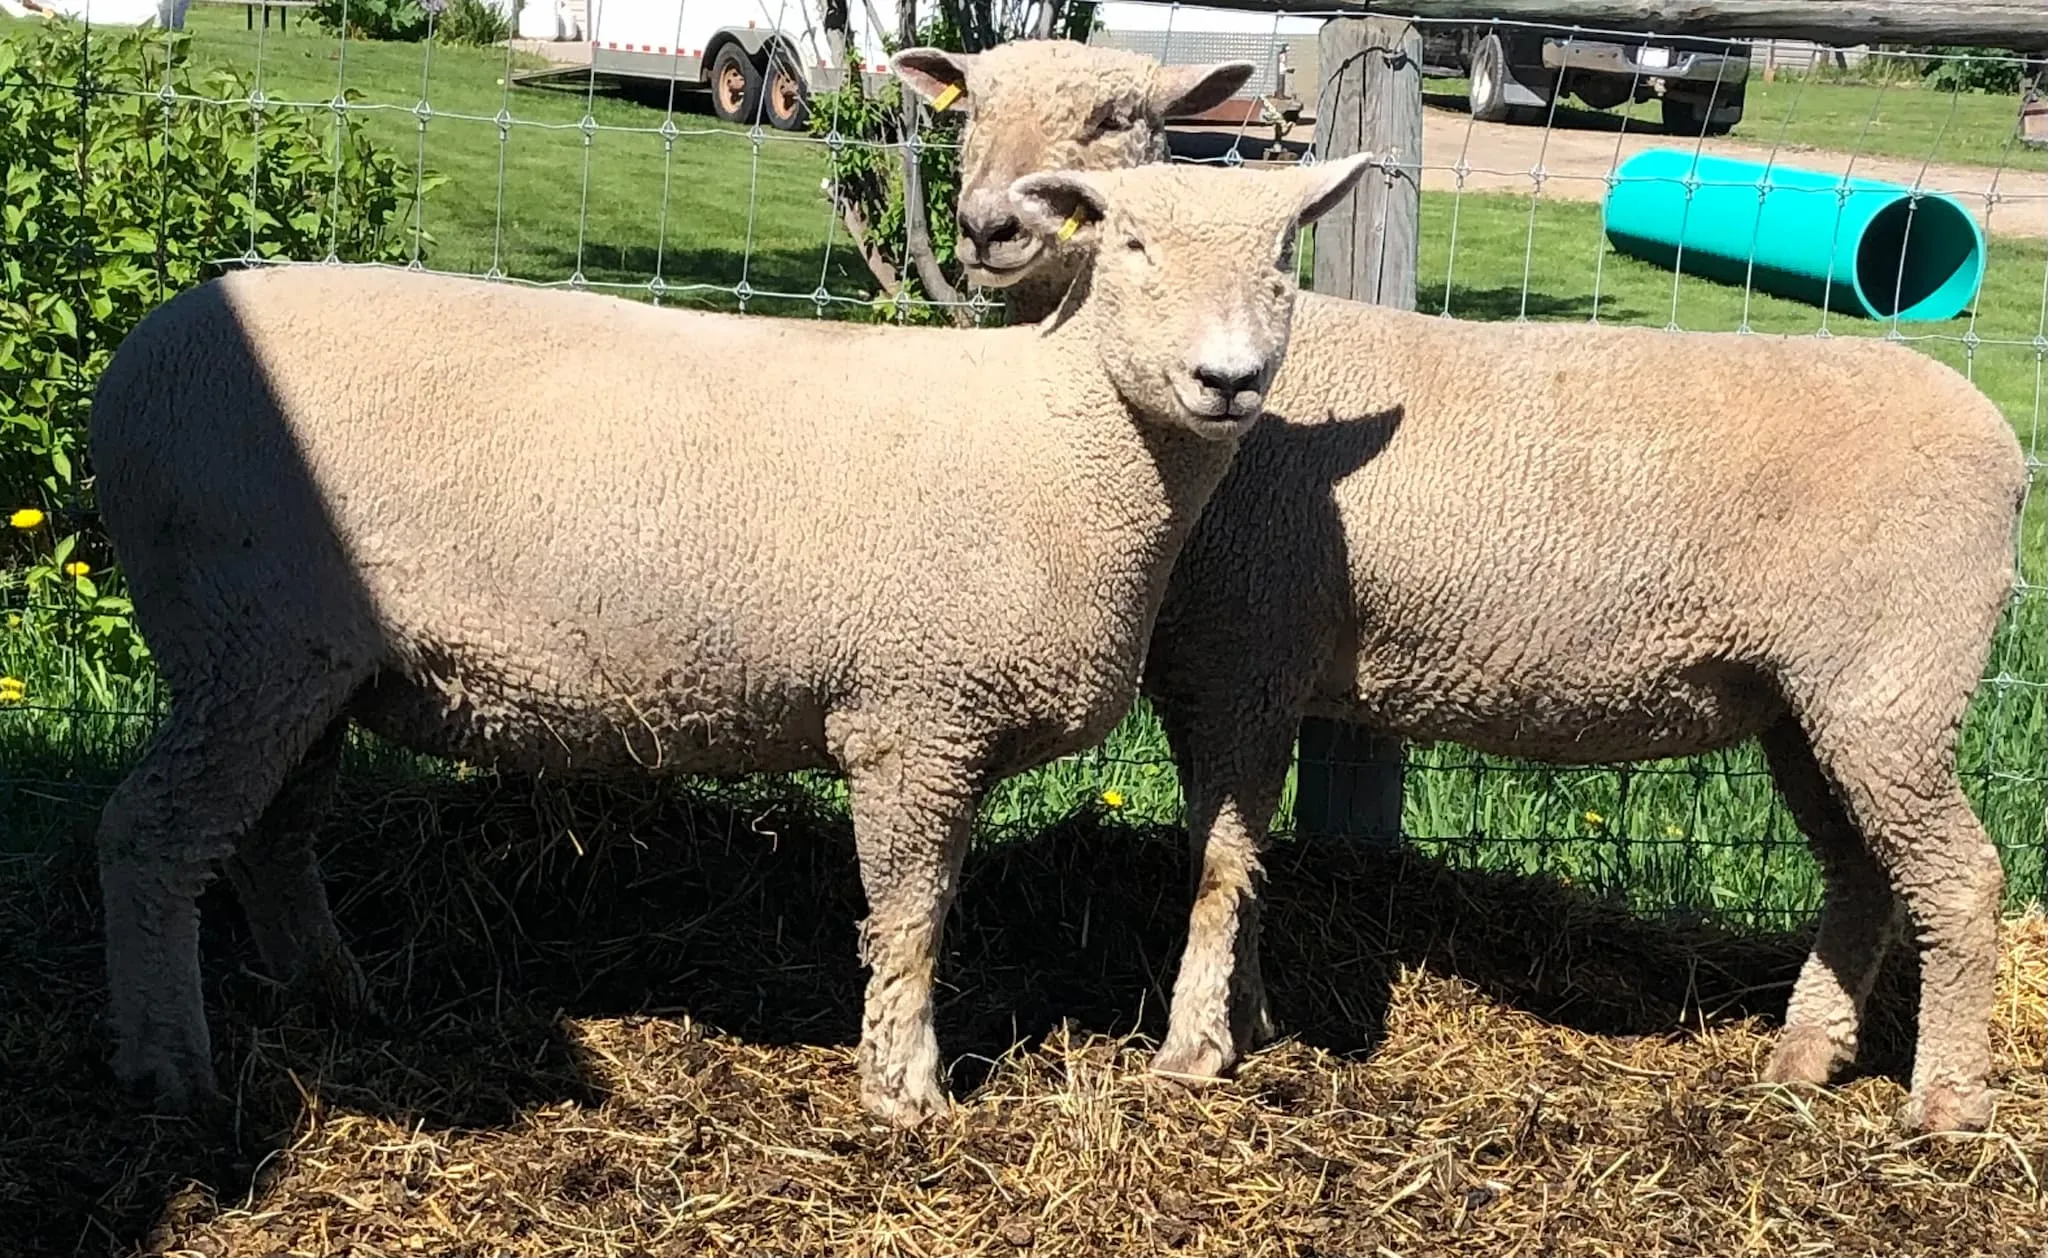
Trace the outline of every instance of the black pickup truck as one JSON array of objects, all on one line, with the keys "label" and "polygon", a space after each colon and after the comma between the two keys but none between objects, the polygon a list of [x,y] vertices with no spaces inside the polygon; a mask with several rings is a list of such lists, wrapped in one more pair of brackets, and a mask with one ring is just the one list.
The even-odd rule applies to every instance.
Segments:
[{"label": "black pickup truck", "polygon": [[1481,121],[1541,121],[1554,99],[1570,95],[1592,109],[1606,109],[1659,97],[1667,132],[1713,136],[1727,133],[1742,116],[1749,63],[1747,42],[1643,35],[1576,33],[1568,29],[1485,23],[1428,23],[1422,29],[1424,73],[1468,77],[1471,115]]}]

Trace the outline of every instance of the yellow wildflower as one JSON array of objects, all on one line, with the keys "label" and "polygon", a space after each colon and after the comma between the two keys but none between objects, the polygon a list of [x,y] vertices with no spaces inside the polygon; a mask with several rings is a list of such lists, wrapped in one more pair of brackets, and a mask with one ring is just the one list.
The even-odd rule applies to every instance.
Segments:
[{"label": "yellow wildflower", "polygon": [[1590,826],[1598,828],[1604,824],[1605,818],[1599,813],[1595,811],[1589,810],[1583,814],[1584,821]]},{"label": "yellow wildflower", "polygon": [[73,561],[66,564],[63,570],[65,574],[74,577],[83,577],[89,575],[91,571],[90,565],[83,561]]},{"label": "yellow wildflower", "polygon": [[1676,839],[1684,838],[1684,832],[1682,828],[1674,824],[1667,826],[1665,830],[1667,838]]},{"label": "yellow wildflower", "polygon": [[25,683],[21,680],[12,676],[0,677],[0,703],[14,703],[21,702],[25,697]]},{"label": "yellow wildflower", "polygon": [[43,523],[46,517],[40,508],[28,507],[15,510],[10,517],[9,523],[17,529],[26,530],[34,529]]},{"label": "yellow wildflower", "polygon": [[1126,804],[1126,798],[1121,791],[1109,789],[1102,792],[1100,798],[1105,805],[1112,809],[1120,809]]}]

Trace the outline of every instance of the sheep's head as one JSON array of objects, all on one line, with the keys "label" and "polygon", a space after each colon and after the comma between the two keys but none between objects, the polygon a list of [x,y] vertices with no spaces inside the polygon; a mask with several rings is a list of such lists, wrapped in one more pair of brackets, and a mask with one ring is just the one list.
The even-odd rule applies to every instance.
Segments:
[{"label": "sheep's head", "polygon": [[1113,385],[1136,414],[1220,440],[1239,436],[1258,418],[1267,389],[1285,354],[1297,289],[1295,243],[1300,229],[1343,200],[1366,170],[1371,157],[1362,155],[1312,166],[1266,170],[1234,170],[1160,164],[1113,172],[1050,171],[1027,175],[1005,189],[1018,208],[1024,230],[1038,237],[1064,239],[1091,259],[1077,320]]},{"label": "sheep's head", "polygon": [[906,84],[930,101],[948,95],[947,108],[969,115],[961,156],[957,254],[974,282],[985,287],[1006,287],[1035,272],[1042,275],[1059,267],[1069,276],[1076,262],[1069,252],[1024,230],[1007,189],[1019,176],[1049,170],[1113,171],[1167,159],[1165,119],[1200,113],[1230,98],[1253,73],[1252,62],[1235,61],[1203,66],[1165,66],[1147,56],[1063,40],[1010,42],[970,56],[921,46],[899,52],[890,63]]}]

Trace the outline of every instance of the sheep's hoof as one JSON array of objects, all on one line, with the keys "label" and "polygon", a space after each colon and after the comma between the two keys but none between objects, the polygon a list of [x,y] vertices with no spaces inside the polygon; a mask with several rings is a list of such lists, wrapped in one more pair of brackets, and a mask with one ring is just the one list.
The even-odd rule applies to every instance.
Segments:
[{"label": "sheep's hoof", "polygon": [[1170,1035],[1168,1042],[1156,1053],[1149,1067],[1150,1073],[1192,1086],[1199,1086],[1221,1080],[1234,1061],[1222,1044],[1212,1039],[1197,1039],[1192,1045],[1175,1041]]},{"label": "sheep's hoof", "polygon": [[951,1107],[950,1099],[935,1081],[928,1081],[922,1086],[903,1086],[892,1090],[880,1084],[862,1083],[861,1098],[864,1106],[872,1115],[891,1126],[901,1129],[911,1129],[948,1113]]},{"label": "sheep's hoof", "polygon": [[342,1023],[372,1023],[380,1019],[380,1010],[372,994],[368,981],[351,953],[343,947],[318,959],[295,985],[314,1001],[317,1008],[329,1019]]},{"label": "sheep's hoof", "polygon": [[1241,1051],[1247,1051],[1270,1043],[1278,1038],[1278,1030],[1262,985],[1249,1001],[1251,1012],[1245,1020],[1247,1031],[1240,1039]]},{"label": "sheep's hoof", "polygon": [[116,1052],[113,1064],[114,1075],[132,1105],[159,1113],[200,1117],[225,1107],[226,1101],[218,1087],[207,1049],[181,1052],[161,1043],[134,1044],[126,1041]]},{"label": "sheep's hoof", "polygon": [[1897,1123],[1908,1132],[1924,1134],[1947,1132],[1981,1132],[1989,1127],[1994,1110],[1995,1092],[1987,1086],[1962,1088],[1946,1083],[1926,1085],[1912,1096],[1898,1112]]},{"label": "sheep's hoof", "polygon": [[1782,1030],[1763,1073],[1763,1080],[1768,1083],[1825,1085],[1830,1079],[1836,1067],[1848,1056],[1828,1036],[1823,1028],[1811,1025],[1791,1025]]}]

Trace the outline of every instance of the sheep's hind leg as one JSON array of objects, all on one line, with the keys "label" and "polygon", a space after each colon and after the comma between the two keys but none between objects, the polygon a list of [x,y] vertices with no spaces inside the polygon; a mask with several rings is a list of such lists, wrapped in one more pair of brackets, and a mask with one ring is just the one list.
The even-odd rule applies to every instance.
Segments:
[{"label": "sheep's hind leg", "polygon": [[1188,803],[1195,890],[1188,935],[1173,994],[1168,1033],[1150,1068],[1156,1073],[1191,1079],[1218,1078],[1252,1047],[1274,1034],[1258,954],[1262,870],[1259,857],[1284,782],[1295,723],[1276,719],[1224,723],[1180,720],[1162,710],[1169,737],[1176,745]]},{"label": "sheep's hind leg", "polygon": [[307,753],[258,822],[242,838],[224,866],[234,886],[268,973],[294,991],[304,993],[329,1013],[346,1018],[372,1011],[366,979],[341,937],[329,903],[312,843],[323,811],[332,798],[339,775],[348,722],[343,717],[333,722]]},{"label": "sheep's hind leg", "polygon": [[1856,1055],[1864,1007],[1896,929],[1900,910],[1888,879],[1817,763],[1805,733],[1789,716],[1765,731],[1761,740],[1776,783],[1821,866],[1825,883],[1825,896],[1816,935],[1789,1002],[1785,1023],[1763,1075],[1770,1082],[1824,1084]]},{"label": "sheep's hind leg", "polygon": [[345,703],[348,690],[334,678],[292,686],[174,688],[171,711],[138,765],[113,793],[102,814],[98,838],[115,1074],[124,1086],[180,1111],[217,1096],[199,965],[197,898],[210,878],[213,862],[231,854],[239,838],[274,799],[289,773]]},{"label": "sheep's hind leg", "polygon": [[876,762],[846,766],[860,867],[869,910],[858,935],[861,960],[869,969],[858,1058],[862,1101],[872,1113],[897,1126],[910,1127],[945,1111],[948,1105],[932,1018],[932,986],[944,921],[953,900],[972,825],[977,792],[966,787],[968,776],[949,765],[890,754]]},{"label": "sheep's hind leg", "polygon": [[[1918,938],[1921,981],[1911,1099],[1898,1116],[1903,1127],[1920,1131],[1981,1130],[1990,1123],[1995,1098],[1990,1083],[1990,1033],[1997,964],[1997,915],[2004,880],[1999,857],[1964,794],[1954,766],[1952,724],[1921,714],[1911,724],[1899,719],[1824,726],[1815,734],[1815,753],[1890,879]],[[1911,705],[1896,702],[1862,705],[1880,712],[1910,710]],[[1938,748],[1928,745],[1935,730],[1945,739]]]}]

